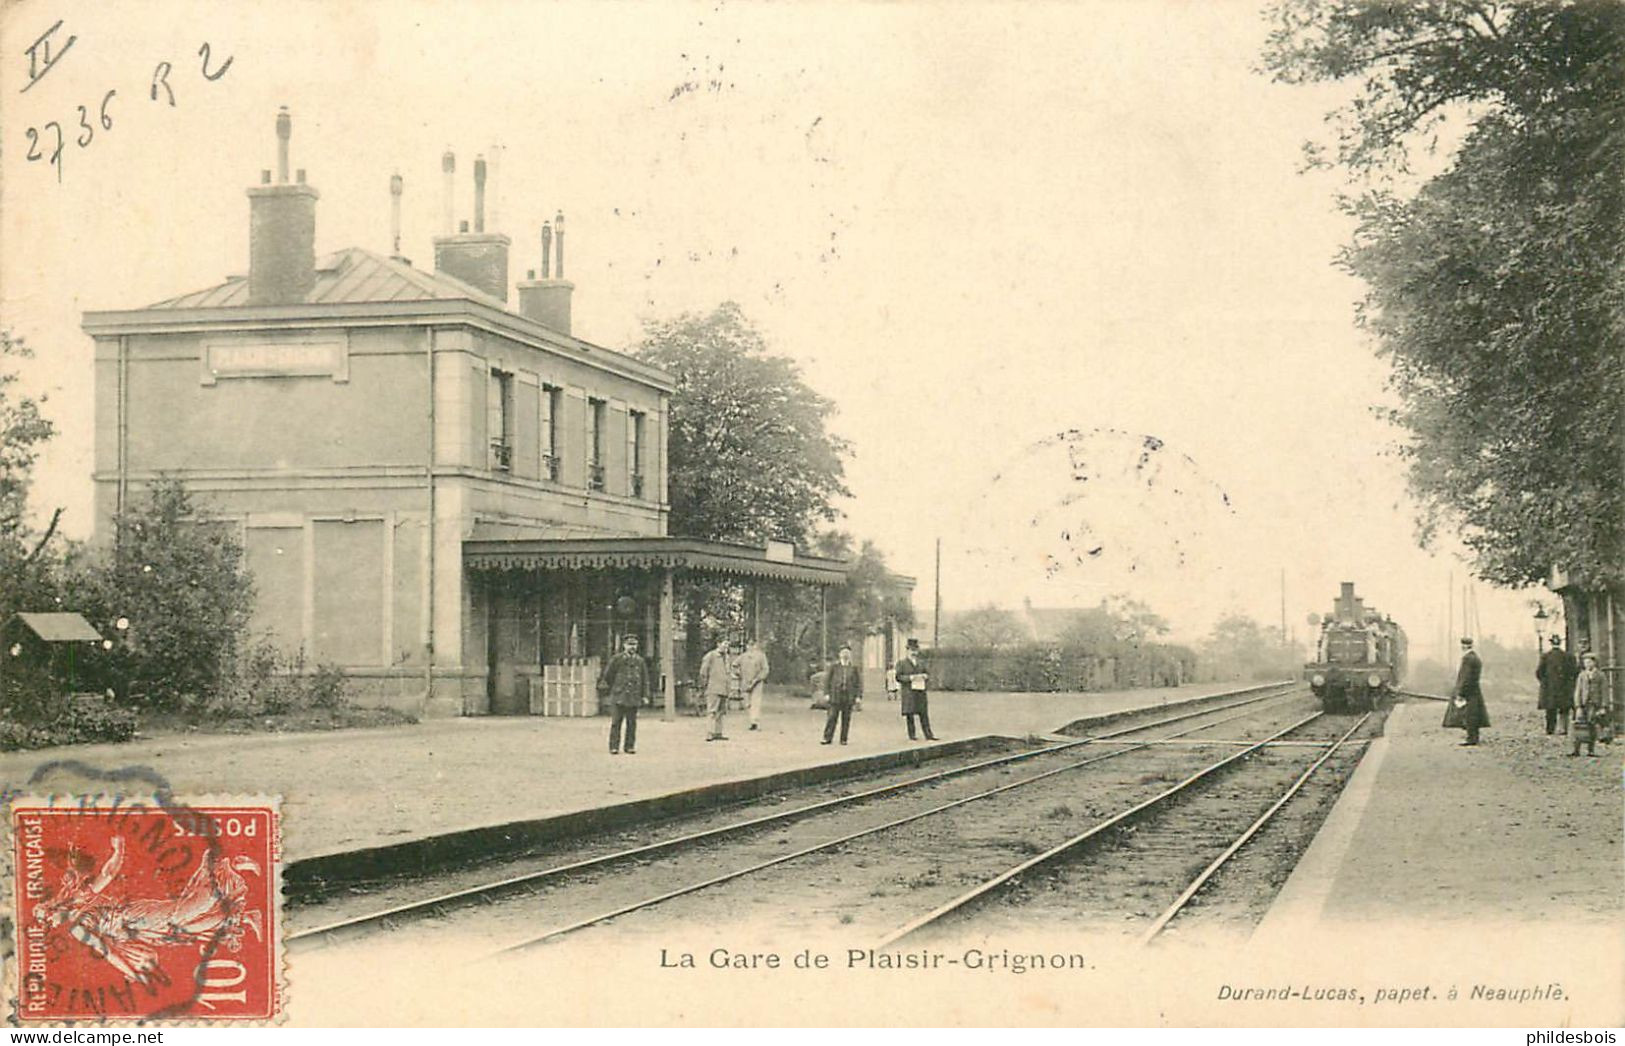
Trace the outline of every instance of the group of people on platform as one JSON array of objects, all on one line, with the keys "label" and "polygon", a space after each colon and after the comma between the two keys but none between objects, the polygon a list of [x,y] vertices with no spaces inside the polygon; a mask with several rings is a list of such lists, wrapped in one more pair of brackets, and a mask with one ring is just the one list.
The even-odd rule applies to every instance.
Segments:
[{"label": "group of people on platform", "polygon": [[[759,639],[752,639],[736,657],[732,639],[722,634],[701,660],[696,679],[697,695],[704,699],[707,724],[706,742],[728,741],[724,728],[730,700],[741,697],[748,714],[749,730],[759,730],[769,663]],[[612,716],[609,737],[609,754],[636,754],[638,708],[653,698],[654,680],[649,664],[639,651],[640,641],[636,635],[626,635],[621,648],[607,663],[598,684],[601,699],[609,705]],[[854,662],[851,646],[843,645],[816,685],[826,699],[828,707],[821,744],[833,744],[838,730],[840,744],[848,744],[852,713],[863,699],[863,669]],[[888,698],[898,698],[910,740],[936,740],[929,718],[928,674],[916,639],[909,639],[905,653],[887,675]]]},{"label": "group of people on platform", "polygon": [[[1594,652],[1584,651],[1578,661],[1564,649],[1562,636],[1551,635],[1549,648],[1540,658],[1535,673],[1540,686],[1538,707],[1544,711],[1546,734],[1572,737],[1569,756],[1578,756],[1583,743],[1589,756],[1596,756],[1596,742],[1611,743],[1614,737],[1616,716],[1609,684]],[[1464,637],[1461,641],[1463,652],[1445,725],[1462,727],[1466,732],[1464,746],[1478,745],[1480,729],[1490,724],[1481,687],[1482,661],[1473,649],[1473,639]]]},{"label": "group of people on platform", "polygon": [[1582,653],[1578,663],[1572,654],[1562,648],[1562,636],[1551,635],[1549,648],[1540,658],[1536,672],[1540,685],[1539,707],[1544,711],[1546,734],[1571,735],[1570,756],[1578,756],[1582,742],[1587,748],[1587,754],[1594,756],[1597,741],[1612,743],[1615,728],[1611,694],[1606,677],[1595,654],[1588,650]]}]

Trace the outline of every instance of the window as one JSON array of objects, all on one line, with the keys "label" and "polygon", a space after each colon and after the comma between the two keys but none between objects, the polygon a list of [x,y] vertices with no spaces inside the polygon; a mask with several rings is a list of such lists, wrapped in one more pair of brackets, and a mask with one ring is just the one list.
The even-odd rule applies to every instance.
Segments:
[{"label": "window", "polygon": [[489,466],[492,471],[511,472],[513,455],[513,377],[511,373],[493,368],[490,372],[487,401],[487,431],[490,447]]},{"label": "window", "polygon": [[597,398],[588,398],[588,485],[591,490],[602,492],[605,488],[605,475],[603,449],[603,442],[607,405],[605,401]]},{"label": "window", "polygon": [[560,474],[560,462],[557,424],[561,411],[562,388],[544,384],[539,398],[540,416],[538,429],[540,442],[540,474],[543,479],[556,482]]},{"label": "window", "polygon": [[628,412],[628,478],[629,492],[632,497],[639,498],[644,497],[644,481],[643,454],[645,431],[645,413],[633,410]]}]

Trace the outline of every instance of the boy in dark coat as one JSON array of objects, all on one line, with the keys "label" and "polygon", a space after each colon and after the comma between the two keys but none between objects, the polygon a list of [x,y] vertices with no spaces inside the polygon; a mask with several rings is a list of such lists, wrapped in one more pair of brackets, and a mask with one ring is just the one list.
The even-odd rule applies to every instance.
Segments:
[{"label": "boy in dark coat", "polygon": [[638,709],[652,690],[647,664],[638,652],[640,639],[634,635],[627,635],[623,641],[623,650],[612,657],[605,669],[602,682],[612,709],[612,722],[609,739],[609,750],[612,755],[620,752],[623,722],[625,726],[625,753],[635,754]]}]

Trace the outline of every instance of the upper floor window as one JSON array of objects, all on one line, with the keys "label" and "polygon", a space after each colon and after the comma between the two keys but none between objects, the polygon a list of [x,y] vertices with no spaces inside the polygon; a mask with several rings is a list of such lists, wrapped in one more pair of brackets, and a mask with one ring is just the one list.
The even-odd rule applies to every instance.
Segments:
[{"label": "upper floor window", "polygon": [[513,374],[494,368],[490,372],[487,400],[487,432],[489,444],[489,466],[492,471],[508,472],[512,470],[514,421],[513,410]]},{"label": "upper floor window", "polygon": [[561,414],[563,390],[556,386],[543,384],[539,399],[540,415],[538,428],[540,445],[540,474],[543,479],[557,482],[560,475],[560,445],[558,435],[558,420]]},{"label": "upper floor window", "polygon": [[607,403],[603,400],[589,397],[587,414],[588,430],[588,485],[591,490],[600,491],[605,490],[604,444]]},{"label": "upper floor window", "polygon": [[628,483],[630,496],[640,498],[644,496],[645,482],[644,457],[644,444],[646,432],[646,416],[643,411],[629,411],[627,432],[628,444]]}]

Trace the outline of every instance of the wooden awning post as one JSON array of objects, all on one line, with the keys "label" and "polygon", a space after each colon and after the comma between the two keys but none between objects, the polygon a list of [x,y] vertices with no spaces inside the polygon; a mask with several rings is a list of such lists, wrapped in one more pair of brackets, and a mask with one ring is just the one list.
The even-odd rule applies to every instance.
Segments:
[{"label": "wooden awning post", "polygon": [[668,723],[676,720],[676,676],[674,632],[674,589],[672,568],[667,567],[660,571],[661,582],[659,601],[659,650],[664,706],[662,719]]},{"label": "wooden awning post", "polygon": [[820,611],[821,641],[820,645],[821,655],[821,668],[829,662],[828,648],[827,589],[820,587]]}]

